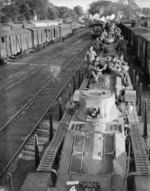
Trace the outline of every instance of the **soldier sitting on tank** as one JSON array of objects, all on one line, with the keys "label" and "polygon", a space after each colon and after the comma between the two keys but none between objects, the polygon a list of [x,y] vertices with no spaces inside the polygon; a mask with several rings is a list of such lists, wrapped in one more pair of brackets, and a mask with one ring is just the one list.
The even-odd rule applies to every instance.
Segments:
[{"label": "soldier sitting on tank", "polygon": [[88,116],[87,114],[87,119],[96,118],[99,114],[100,116],[100,108],[99,107],[95,108],[97,107],[92,107],[89,111]]},{"label": "soldier sitting on tank", "polygon": [[102,71],[105,69],[100,69],[99,64],[99,63],[95,61],[90,65],[88,71],[89,69],[89,76],[93,76],[91,77],[93,78],[95,83],[97,83],[99,81],[99,77],[102,75]]},{"label": "soldier sitting on tank", "polygon": [[96,66],[98,66],[101,71],[101,72],[106,70],[107,68],[107,63],[102,60],[101,60],[99,56],[96,56],[95,58]]},{"label": "soldier sitting on tank", "polygon": [[72,99],[67,103],[66,108],[66,109],[68,113],[73,115],[76,110],[77,112],[77,110],[79,106],[79,102],[77,101],[73,101]]},{"label": "soldier sitting on tank", "polygon": [[122,80],[122,82],[124,86],[128,86],[129,84],[128,78],[127,74],[122,72],[122,70],[120,66],[116,61],[116,58],[112,58],[111,62],[108,63],[108,67],[110,74],[120,77]]}]

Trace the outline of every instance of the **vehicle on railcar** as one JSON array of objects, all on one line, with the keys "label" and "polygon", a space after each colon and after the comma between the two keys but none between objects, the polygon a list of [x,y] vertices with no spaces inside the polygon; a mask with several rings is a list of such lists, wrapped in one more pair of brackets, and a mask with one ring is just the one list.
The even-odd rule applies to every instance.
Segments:
[{"label": "vehicle on railcar", "polygon": [[[21,191],[40,191],[40,189],[47,191],[104,191],[119,191],[128,190],[128,186],[127,180],[129,165],[130,149],[129,145],[130,140],[128,135],[129,129],[128,123],[125,117],[128,114],[121,111],[116,103],[117,99],[116,98],[120,99],[124,91],[122,84],[119,78],[108,74],[101,75],[97,84],[89,77],[89,82],[87,87],[82,89],[76,90],[71,100],[74,104],[70,105],[74,107],[67,106],[66,115],[71,115],[72,117],[66,125],[66,132],[61,145],[60,143],[60,151],[55,152],[55,161],[51,168],[45,166],[50,164],[46,161],[51,161],[53,157],[53,153],[51,153],[46,150],[47,156],[39,166],[36,172],[29,173],[22,187]],[[137,191],[139,182],[144,182],[148,185],[149,176],[141,176],[139,181],[137,174],[131,173],[132,179],[134,176],[134,185]],[[125,110],[130,113],[134,109],[126,105]],[[125,97],[129,95],[128,94],[125,89]],[[52,149],[54,149],[54,141],[52,144]],[[57,133],[54,138],[57,139]],[[127,101],[126,97],[123,101]]]}]

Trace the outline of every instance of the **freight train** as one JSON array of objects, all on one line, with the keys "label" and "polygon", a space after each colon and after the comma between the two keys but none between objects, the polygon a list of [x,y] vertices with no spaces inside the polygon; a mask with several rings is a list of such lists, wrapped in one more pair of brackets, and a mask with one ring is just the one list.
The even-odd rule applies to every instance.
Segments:
[{"label": "freight train", "polygon": [[129,43],[129,44],[133,49],[136,56],[140,62],[143,68],[144,69],[147,76],[147,80],[150,80],[150,29],[148,28],[136,25],[136,26],[130,23],[128,24],[120,24],[120,27],[122,31],[123,35],[125,38]]},{"label": "freight train", "polygon": [[32,24],[29,24],[23,27],[22,25],[2,25],[1,23],[0,28],[4,30],[0,30],[0,58],[8,58],[24,52],[29,50],[33,50],[37,48],[38,46],[42,46],[51,42],[54,41],[64,38],[73,34],[73,32],[80,27],[79,23],[74,22],[70,24],[56,25],[55,25],[40,27],[36,27]]},{"label": "freight train", "polygon": [[140,191],[148,191],[150,188],[149,184],[150,176],[150,171],[148,159],[146,152],[146,147],[141,136],[137,119],[135,106],[136,98],[136,94],[131,85],[127,88],[123,86],[120,78],[106,73],[100,77],[99,80],[96,84],[93,79],[89,77],[84,79],[79,89],[75,91],[72,100],[66,105],[66,111],[54,136],[51,142],[47,148],[38,167],[36,172],[29,173],[22,187],[21,191],[127,191],[131,190]]}]

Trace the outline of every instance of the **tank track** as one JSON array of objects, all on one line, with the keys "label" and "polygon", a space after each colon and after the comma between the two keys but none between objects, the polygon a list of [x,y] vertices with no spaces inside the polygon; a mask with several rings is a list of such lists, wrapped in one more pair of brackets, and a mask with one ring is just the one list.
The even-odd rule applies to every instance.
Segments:
[{"label": "tank track", "polygon": [[141,127],[139,123],[138,117],[136,111],[135,107],[133,111],[130,115],[129,113],[128,117],[129,123],[131,127],[130,128],[130,133],[132,146],[133,152],[135,163],[136,172],[140,174],[149,175],[150,173],[149,161],[146,149],[146,145],[140,131]]},{"label": "tank track", "polygon": [[66,135],[67,130],[69,121],[70,121],[71,117],[72,116],[65,111],[64,115],[63,116],[63,117],[60,122],[57,130],[51,142],[47,148],[46,147],[46,151],[45,151],[40,163],[37,169],[37,171],[50,171],[52,169],[54,162],[56,156],[61,144],[62,144],[63,140]]}]

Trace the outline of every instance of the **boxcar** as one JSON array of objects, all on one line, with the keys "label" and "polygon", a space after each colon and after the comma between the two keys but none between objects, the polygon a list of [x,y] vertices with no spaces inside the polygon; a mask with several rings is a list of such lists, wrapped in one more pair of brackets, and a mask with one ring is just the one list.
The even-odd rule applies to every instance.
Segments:
[{"label": "boxcar", "polygon": [[22,23],[22,28],[31,28],[35,27],[35,25],[31,23],[24,23],[23,25]]},{"label": "boxcar", "polygon": [[47,42],[50,42],[61,38],[61,36],[60,29],[58,25],[51,25],[53,26],[48,26],[47,29]]},{"label": "boxcar", "polygon": [[30,31],[26,29],[20,29],[16,30],[4,31],[0,33],[0,56],[3,57],[8,57],[12,55],[15,55],[25,50],[32,48],[32,38],[31,31]]},{"label": "boxcar", "polygon": [[23,28],[22,24],[12,24],[10,23],[7,25],[11,26],[11,30],[17,30]]},{"label": "boxcar", "polygon": [[6,24],[0,23],[0,33],[2,31],[6,31],[11,30],[11,26]]},{"label": "boxcar", "polygon": [[133,42],[132,46],[133,44],[133,48],[135,51],[138,58],[140,53],[139,52],[141,49],[140,45],[141,47],[141,43],[140,43],[138,38],[140,34],[149,33],[150,33],[150,30],[146,29],[147,28],[140,27],[140,28],[133,30],[131,36],[131,42]]},{"label": "boxcar", "polygon": [[73,32],[77,29],[79,28],[79,24],[77,22],[73,22],[70,24]]},{"label": "boxcar", "polygon": [[138,45],[137,57],[141,63],[141,64],[147,73],[147,71],[148,67],[146,70],[146,60],[148,52],[147,53],[148,44],[148,40],[150,36],[150,33],[143,33],[141,34],[137,37]]},{"label": "boxcar", "polygon": [[45,43],[46,41],[46,27],[34,27],[32,28],[28,28],[29,31],[31,31],[32,37],[32,47],[36,48],[36,47]]},{"label": "boxcar", "polygon": [[128,24],[121,25],[120,29],[121,27],[122,33],[123,35],[126,40],[130,40],[128,38],[129,29],[131,28],[131,24],[132,23]]},{"label": "boxcar", "polygon": [[65,24],[67,25],[61,25],[59,26],[60,30],[60,34],[61,38],[64,37],[70,36],[72,34],[72,30],[71,25]]}]

